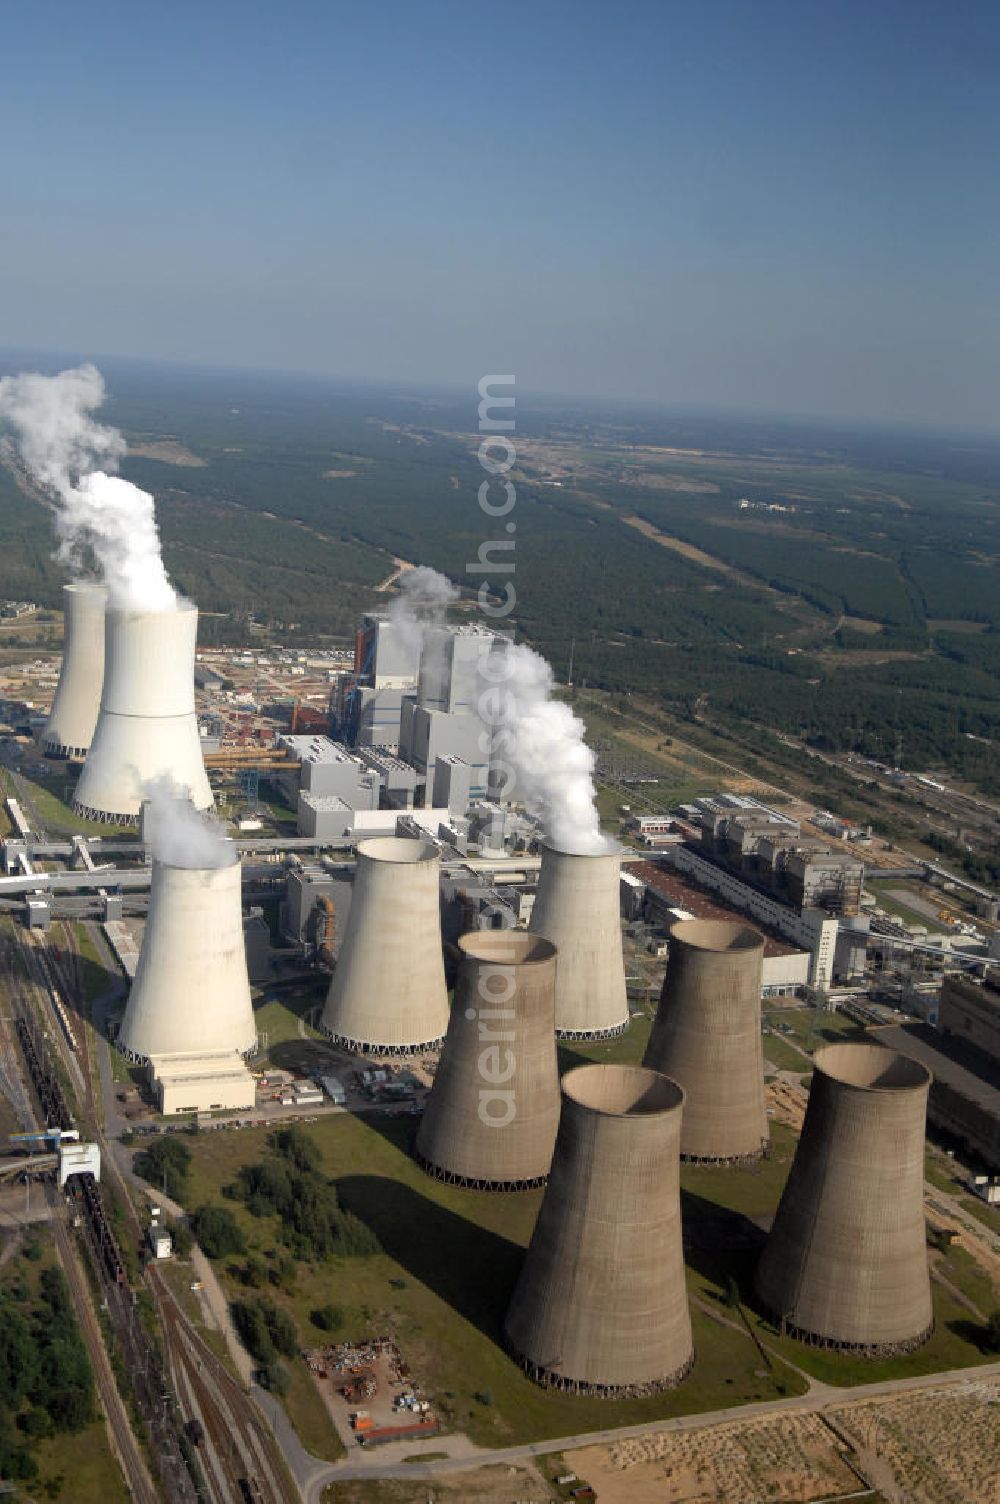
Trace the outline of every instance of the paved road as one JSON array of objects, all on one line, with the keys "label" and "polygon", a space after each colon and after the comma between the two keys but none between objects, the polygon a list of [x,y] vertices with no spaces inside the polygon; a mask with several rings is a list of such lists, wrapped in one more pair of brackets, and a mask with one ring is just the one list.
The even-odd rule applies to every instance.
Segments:
[{"label": "paved road", "polygon": [[[634,1426],[562,1437],[500,1450],[474,1448],[471,1453],[425,1463],[388,1463],[379,1453],[353,1455],[342,1463],[328,1465],[313,1481],[306,1495],[307,1504],[319,1504],[323,1488],[332,1481],[371,1478],[434,1478],[488,1464],[507,1464],[596,1444],[610,1444],[623,1439],[663,1432],[696,1430],[764,1415],[819,1412],[909,1392],[927,1391],[957,1384],[1000,1380],[1000,1361],[975,1367],[934,1374],[843,1388],[814,1382],[811,1394],[789,1399],[761,1402]],[[444,1451],[450,1440],[448,1436],[437,1439],[437,1448]]]}]

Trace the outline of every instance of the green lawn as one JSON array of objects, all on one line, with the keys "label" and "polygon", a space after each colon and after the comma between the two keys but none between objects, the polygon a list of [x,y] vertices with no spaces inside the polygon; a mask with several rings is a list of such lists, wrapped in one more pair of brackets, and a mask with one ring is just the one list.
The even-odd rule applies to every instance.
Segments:
[{"label": "green lawn", "polygon": [[[71,775],[59,770],[46,781],[32,779],[24,773],[19,775],[20,780],[29,786],[31,797],[41,819],[50,833],[102,835],[109,838],[135,835],[134,829],[126,826],[121,827],[83,819],[72,810],[69,802],[78,777],[76,773]],[[18,797],[18,789],[5,769],[0,774],[5,793]]]},{"label": "green lawn", "polygon": [[763,1039],[763,1048],[765,1059],[777,1070],[784,1070],[803,1073],[810,1069],[810,1061],[786,1039],[774,1034],[764,1034]]},{"label": "green lawn", "polygon": [[[331,1300],[346,1309],[342,1337],[392,1330],[419,1380],[426,1384],[448,1423],[484,1444],[504,1445],[612,1425],[629,1424],[802,1390],[801,1381],[779,1364],[775,1375],[761,1376],[761,1358],[746,1334],[712,1320],[698,1304],[692,1312],[699,1361],[689,1379],[673,1394],[626,1402],[607,1402],[551,1393],[531,1383],[505,1354],[501,1344],[501,1321],[539,1205],[540,1192],[497,1197],[446,1187],[423,1176],[406,1151],[412,1125],[408,1120],[341,1115],[311,1124],[309,1131],[322,1148],[326,1170],[337,1179],[343,1200],[378,1232],[384,1252],[365,1259],[334,1259],[321,1266],[301,1265],[293,1292],[268,1291],[294,1315],[303,1344],[319,1342],[321,1335],[309,1320],[309,1311]],[[258,1160],[265,1146],[265,1130],[196,1136],[188,1204],[221,1199],[221,1187],[232,1179],[239,1164]],[[274,1219],[254,1219],[241,1204],[227,1201],[242,1225],[249,1246],[266,1257],[280,1246]],[[226,1261],[221,1273],[231,1295],[240,1291],[238,1259]],[[692,1293],[700,1296],[705,1279],[692,1271]],[[710,1283],[713,1309],[721,1310],[721,1296]],[[294,1390],[288,1398],[299,1426]],[[751,1177],[760,1188],[766,1176]]]}]

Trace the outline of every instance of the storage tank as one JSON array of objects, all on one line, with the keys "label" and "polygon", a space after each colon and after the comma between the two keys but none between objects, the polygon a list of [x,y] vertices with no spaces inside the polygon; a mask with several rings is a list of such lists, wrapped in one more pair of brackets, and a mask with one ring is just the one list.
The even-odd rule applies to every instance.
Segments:
[{"label": "storage tank", "polygon": [[63,586],[64,644],[60,675],[50,714],[41,738],[42,749],[55,756],[83,759],[90,746],[99,712],[104,674],[106,589],[101,585],[83,582]]},{"label": "storage tank", "polygon": [[140,1061],[159,1054],[233,1051],[248,1054],[256,1048],[256,1033],[244,945],[241,894],[241,865],[234,846],[227,864],[208,868],[188,867],[154,861],[148,915],[135,975],[118,1038],[119,1048],[131,1059]]},{"label": "storage tank", "polygon": [[145,612],[109,607],[106,613],[104,685],[97,725],[73,799],[74,810],[85,817],[110,823],[137,823],[145,784],[165,777],[200,810],[214,803],[203,762],[195,708],[193,674],[198,615],[196,607],[184,604],[173,611]]},{"label": "storage tank", "polygon": [[514,930],[486,930],[463,935],[458,942],[461,960],[445,1043],[416,1140],[416,1157],[427,1172],[444,1181],[483,1190],[518,1190],[542,1184],[549,1171],[560,1113],[560,1090],[554,1026],[554,994],[557,965],[555,947],[542,937]]},{"label": "storage tank", "polygon": [[753,1161],[763,1153],[768,1142],[761,1030],[761,999],[764,938],[759,931],[745,923],[694,919],[677,922],[670,929],[668,960],[658,1008],[643,1063],[679,1082],[686,1097],[681,1133],[682,1158],[718,1164]]},{"label": "storage tank", "polygon": [[343,939],[321,1020],[322,1027],[335,1042],[356,1053],[406,1055],[440,1044],[447,1028],[449,1011],[444,972],[439,889],[440,860],[437,846],[426,840],[398,837],[380,837],[358,842],[356,876]]},{"label": "storage tank", "polygon": [[556,1036],[567,1039],[599,1039],[623,1033],[629,1023],[620,920],[620,848],[594,854],[567,853],[546,844],[542,852],[538,889],[528,928],[555,944],[558,955],[555,1010]]},{"label": "storage tank", "polygon": [[755,1277],[759,1298],[784,1329],[810,1343],[881,1357],[914,1350],[931,1335],[933,1320],[923,1205],[925,1118],[931,1073],[916,1061],[875,1044],[841,1044],[817,1050],[804,1125],[793,1164]]},{"label": "storage tank", "polygon": [[562,1110],[551,1171],[532,1239],[506,1316],[505,1331],[510,1346],[532,1378],[560,1389],[612,1398],[642,1396],[675,1386],[693,1366],[694,1354],[682,1251],[679,1187],[679,1140],[684,1093],[676,1083],[641,1066],[587,1065],[569,1071],[562,1080]]}]

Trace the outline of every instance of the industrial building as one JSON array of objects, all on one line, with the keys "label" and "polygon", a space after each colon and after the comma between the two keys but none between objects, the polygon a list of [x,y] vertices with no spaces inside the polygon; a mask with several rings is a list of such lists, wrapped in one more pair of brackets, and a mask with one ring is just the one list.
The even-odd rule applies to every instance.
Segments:
[{"label": "industrial building", "polygon": [[663,865],[693,879],[702,887],[718,894],[727,905],[789,941],[809,954],[808,984],[817,988],[829,988],[834,980],[834,965],[840,920],[821,909],[797,909],[739,877],[727,867],[707,858],[693,843],[686,842],[668,849],[661,858]]},{"label": "industrial building", "polygon": [[148,1059],[149,1080],[159,1111],[164,1115],[230,1110],[243,1110],[255,1107],[256,1089],[254,1078],[247,1069],[237,1050],[225,1050],[151,1055]]},{"label": "industrial building", "polygon": [[857,915],[860,905],[864,872],[863,863],[847,851],[832,851],[821,843],[800,841],[796,824],[771,812],[721,812],[702,819],[702,852],[722,862],[746,880],[772,892],[797,910],[820,908],[834,915]]},{"label": "industrial building", "polygon": [[356,635],[354,673],[347,678],[337,699],[336,718],[347,743],[354,748],[377,747],[394,750],[399,748],[402,697],[415,690],[419,671],[420,637],[406,623],[400,623],[385,615],[371,613],[364,616]]},{"label": "industrial building", "polygon": [[357,867],[349,915],[320,1025],[338,1045],[360,1053],[409,1054],[440,1044],[447,1029],[449,1010],[443,963],[439,887],[440,861],[438,849],[427,840],[385,836],[358,843]]},{"label": "industrial building", "polygon": [[757,1294],[782,1329],[811,1343],[881,1358],[914,1350],[930,1337],[933,1321],[923,1200],[925,1123],[930,1072],[916,1061],[877,1044],[836,1044],[816,1052],[805,1120],[793,1163],[756,1275]]},{"label": "industrial building", "polygon": [[659,1005],[642,1064],[676,1081],[685,1091],[685,1104],[680,1133],[680,1151],[683,1158],[714,1164],[748,1163],[763,1155],[768,1143],[761,1027],[761,978],[764,943],[762,935],[750,925],[693,919],[676,923],[670,931],[668,960]]},{"label": "industrial building", "polygon": [[331,845],[348,844],[353,840],[356,826],[356,811],[340,794],[315,794],[303,790],[298,793],[296,827],[298,834]]},{"label": "industrial building", "polygon": [[[746,923],[746,912],[721,901],[721,896],[661,861],[650,860],[622,866],[622,882],[629,878],[641,891],[630,888],[626,917],[641,918],[667,935],[679,920],[693,919],[722,923]],[[810,951],[785,940],[775,929],[755,924],[764,941],[761,962],[761,996],[772,997],[793,993],[809,984],[811,964]]]},{"label": "industrial building", "polygon": [[284,792],[294,806],[299,790],[320,797],[339,796],[350,809],[378,809],[380,802],[380,782],[377,774],[345,746],[323,735],[308,736],[280,735],[276,740],[276,746],[301,765],[297,773],[284,774]]},{"label": "industrial building", "polygon": [[383,808],[405,810],[414,808],[417,781],[416,770],[387,747],[358,747],[357,755],[363,764],[377,777],[380,790],[379,802]]},{"label": "industrial building", "polygon": [[227,865],[208,868],[179,867],[154,860],[148,916],[137,966],[118,1038],[118,1046],[131,1060],[142,1061],[154,1056],[224,1052],[250,1053],[256,1048],[256,1034],[244,945],[241,899],[241,867],[235,847]]},{"label": "industrial building", "polygon": [[78,583],[63,586],[64,644],[60,676],[49,717],[41,736],[41,746],[51,755],[79,760],[84,758],[90,746],[99,713],[104,675],[106,589],[98,584]]},{"label": "industrial building", "polygon": [[959,1035],[917,1022],[891,1026],[878,1030],[878,1037],[887,1046],[920,1062],[933,1075],[927,1112],[929,1120],[935,1128],[957,1142],[969,1157],[994,1173],[1000,1172],[1000,1063]]},{"label": "industrial building", "polygon": [[494,930],[465,935],[457,942],[462,956],[443,1050],[417,1136],[416,1158],[429,1173],[448,1182],[482,1190],[519,1190],[542,1184],[549,1172],[560,1113],[560,1091],[554,1027],[556,951],[549,941],[526,933]]},{"label": "industrial building", "polygon": [[528,1251],[506,1316],[505,1335],[512,1350],[534,1380],[575,1393],[615,1398],[638,1397],[672,1387],[683,1379],[695,1361],[682,1251],[679,1180],[679,1146],[683,1092],[675,1082],[639,1066],[587,1065],[568,1071],[562,1080],[562,1110],[549,1179]]},{"label": "industrial building", "polygon": [[179,606],[173,611],[145,612],[108,608],[105,614],[105,668],[99,716],[73,800],[74,810],[88,819],[113,823],[137,823],[146,784],[167,777],[178,792],[187,795],[198,810],[209,808],[214,803],[205,770],[195,709],[193,672],[198,613],[194,606]]},{"label": "industrial building", "polygon": [[612,1037],[626,1030],[629,1020],[624,968],[619,896],[621,852],[617,849],[595,854],[566,853],[547,845],[543,848],[538,887],[528,929],[554,943],[558,954],[555,1016],[557,1037],[587,1039]]},{"label": "industrial building", "polygon": [[402,698],[399,746],[400,756],[415,768],[418,776],[418,803],[432,801],[437,758],[448,755],[462,759],[471,767],[471,797],[488,792],[488,759],[481,746],[484,725],[478,704],[484,686],[483,665],[492,655],[506,650],[506,639],[476,624],[454,628],[432,628],[424,634],[417,691]]},{"label": "industrial building", "polygon": [[1000,1064],[1000,971],[991,971],[981,981],[962,974],[949,975],[943,979],[938,1010],[938,1027],[942,1034],[965,1042],[995,1064]]}]

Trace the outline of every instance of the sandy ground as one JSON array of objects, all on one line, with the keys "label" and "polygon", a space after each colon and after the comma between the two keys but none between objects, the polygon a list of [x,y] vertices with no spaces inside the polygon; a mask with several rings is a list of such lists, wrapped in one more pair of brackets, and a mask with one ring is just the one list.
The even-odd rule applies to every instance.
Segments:
[{"label": "sandy ground", "polygon": [[129,454],[134,457],[144,457],[181,467],[196,468],[205,468],[206,462],[180,443],[172,440],[158,440],[137,444],[129,443]]},{"label": "sandy ground", "polygon": [[1000,1504],[1000,1381],[972,1381],[959,1385],[832,1407],[821,1412],[758,1418],[697,1431],[660,1432],[612,1444],[588,1447],[566,1454],[566,1465],[593,1486],[602,1504],[786,1504],[803,1504],[853,1495],[867,1486],[877,1488],[890,1504]]},{"label": "sandy ground", "polygon": [[545,1483],[540,1473],[531,1464],[513,1465],[497,1464],[467,1472],[449,1475],[447,1479],[416,1481],[379,1480],[361,1483],[347,1481],[333,1485],[324,1496],[325,1504],[398,1504],[554,1504],[556,1492]]},{"label": "sandy ground", "polygon": [[687,1432],[658,1433],[608,1446],[585,1448],[567,1455],[566,1464],[594,1487],[601,1504],[737,1504],[767,1504],[770,1500],[799,1504],[853,1492],[861,1486],[856,1473],[843,1461],[835,1436],[816,1414],[806,1414],[762,1419]]}]

